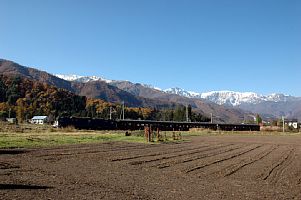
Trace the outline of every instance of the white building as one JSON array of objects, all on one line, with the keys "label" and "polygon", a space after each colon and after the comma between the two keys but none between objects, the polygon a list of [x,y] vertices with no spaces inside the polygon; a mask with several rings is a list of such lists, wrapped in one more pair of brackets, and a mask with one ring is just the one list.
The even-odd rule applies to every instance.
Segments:
[{"label": "white building", "polygon": [[7,121],[11,124],[16,124],[17,120],[16,118],[6,118]]},{"label": "white building", "polygon": [[298,126],[299,124],[297,119],[293,119],[289,120],[285,120],[285,124],[289,126],[290,127],[295,128],[293,129],[298,129],[299,127]]},{"label": "white building", "polygon": [[295,128],[293,129],[298,129],[298,122],[290,122],[289,121],[288,126]]},{"label": "white building", "polygon": [[35,116],[31,119],[31,123],[34,124],[43,124],[47,122],[48,118],[47,116]]}]

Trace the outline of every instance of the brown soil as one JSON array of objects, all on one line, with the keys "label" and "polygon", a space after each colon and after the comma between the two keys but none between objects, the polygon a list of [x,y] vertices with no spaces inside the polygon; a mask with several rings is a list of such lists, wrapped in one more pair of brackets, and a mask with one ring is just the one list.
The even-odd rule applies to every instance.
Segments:
[{"label": "brown soil", "polygon": [[0,150],[0,199],[134,199],[301,199],[301,136],[205,136],[192,138],[191,142],[162,144],[141,144],[114,142],[110,143],[75,145],[53,148],[18,150]]}]

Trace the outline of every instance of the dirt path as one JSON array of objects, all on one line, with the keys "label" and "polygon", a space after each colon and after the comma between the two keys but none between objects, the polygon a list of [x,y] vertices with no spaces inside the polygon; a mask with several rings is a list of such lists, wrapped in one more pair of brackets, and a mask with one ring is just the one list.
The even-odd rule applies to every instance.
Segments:
[{"label": "dirt path", "polygon": [[18,150],[0,150],[0,199],[134,199],[301,199],[301,136],[203,136],[192,138],[191,142],[167,144],[141,144],[114,142],[110,143],[75,145],[53,148]]}]

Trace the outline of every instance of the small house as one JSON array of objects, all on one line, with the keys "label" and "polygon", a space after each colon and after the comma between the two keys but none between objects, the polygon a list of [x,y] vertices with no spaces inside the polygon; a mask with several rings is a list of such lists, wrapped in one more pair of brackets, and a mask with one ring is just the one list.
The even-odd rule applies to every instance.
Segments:
[{"label": "small house", "polygon": [[299,128],[298,125],[299,124],[297,119],[292,119],[288,120],[285,120],[285,123],[286,125],[295,129],[298,129]]},{"label": "small house", "polygon": [[34,124],[43,124],[47,122],[48,118],[47,116],[35,116],[31,119],[31,123]]},{"label": "small house", "polygon": [[6,121],[11,124],[16,124],[17,123],[17,119],[15,118],[6,118]]}]

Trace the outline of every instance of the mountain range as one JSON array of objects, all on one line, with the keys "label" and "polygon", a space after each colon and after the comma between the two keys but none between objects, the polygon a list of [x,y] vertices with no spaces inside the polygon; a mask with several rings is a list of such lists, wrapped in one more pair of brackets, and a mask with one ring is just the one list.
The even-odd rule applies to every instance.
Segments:
[{"label": "mountain range", "polygon": [[[55,75],[66,80],[77,82],[86,82],[98,80],[104,81],[109,84],[113,85],[121,89],[129,92],[137,96],[142,96],[148,98],[157,98],[164,99],[170,101],[172,97],[165,94],[174,95],[184,97],[190,99],[197,99],[202,100],[206,102],[212,102],[216,104],[232,108],[238,108],[248,112],[257,113],[261,114],[265,118],[281,118],[283,115],[287,118],[294,118],[301,119],[301,97],[296,97],[279,93],[275,93],[267,95],[263,95],[252,92],[219,91],[215,91],[200,93],[198,92],[188,91],[178,87],[171,88],[163,90],[157,87],[151,85],[139,84],[134,84],[128,81],[119,81],[106,79],[102,77],[91,76],[63,75]],[[179,98],[175,101],[179,102]]]},{"label": "mountain range", "polygon": [[[237,106],[247,103],[248,104],[258,104],[264,102],[289,102],[299,100],[301,100],[301,98],[296,97],[279,93],[275,93],[267,95],[263,95],[252,92],[246,92],[224,91],[213,91],[201,93],[198,92],[188,91],[178,87],[170,88],[163,90],[157,87],[151,85],[141,84],[144,87],[154,89],[170,94],[175,94],[183,97],[205,99],[213,102],[220,105]],[[56,74],[55,76],[65,80],[70,81],[85,83],[92,81],[103,81],[114,86],[126,81],[122,81],[110,80],[102,77],[92,76],[66,75]]]},{"label": "mountain range", "polygon": [[210,101],[220,105],[231,107],[239,108],[243,110],[252,112],[253,113],[259,113],[263,118],[268,119],[272,119],[284,117],[290,119],[296,119],[301,120],[301,97],[296,97],[279,93],[275,94],[263,95],[252,92],[245,92],[223,91],[216,91],[201,93],[185,91],[185,90],[178,88],[164,90],[169,93],[173,93],[177,94],[191,98],[198,98]]},{"label": "mountain range", "polygon": [[192,98],[197,98],[206,99],[220,105],[237,106],[238,106],[245,103],[250,104],[256,104],[269,101],[272,102],[287,102],[292,101],[301,100],[301,98],[296,97],[279,93],[277,95],[276,93],[267,95],[263,95],[252,92],[245,92],[223,91],[214,91],[201,93],[188,91],[175,87],[177,88],[172,88],[164,90],[166,92],[172,94],[176,94],[187,97]]},{"label": "mountain range", "polygon": [[102,77],[92,76],[64,75],[55,75],[29,67],[23,66],[11,61],[0,59],[0,74],[26,77],[32,80],[38,81],[61,88],[65,89],[74,93],[91,98],[98,98],[114,103],[124,101],[127,106],[138,107],[152,107],[163,108],[174,107],[179,104],[184,105],[190,104],[195,111],[207,116],[213,115],[214,120],[222,122],[240,123],[248,116],[252,117],[257,113],[267,118],[278,118],[285,115],[288,118],[297,118],[301,120],[301,98],[282,94],[261,95],[250,92],[244,93],[228,91],[218,91],[202,93],[188,91],[178,88],[172,88],[163,90],[159,88],[141,83],[133,83],[129,81],[111,80]]}]

